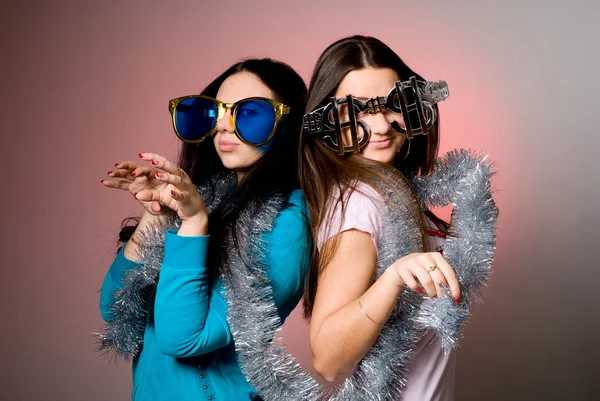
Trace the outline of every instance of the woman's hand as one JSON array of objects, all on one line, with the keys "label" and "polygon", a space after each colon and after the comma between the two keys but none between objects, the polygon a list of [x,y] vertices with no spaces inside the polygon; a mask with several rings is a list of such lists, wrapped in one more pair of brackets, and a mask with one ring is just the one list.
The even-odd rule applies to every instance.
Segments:
[{"label": "woman's hand", "polygon": [[153,180],[158,182],[154,185],[140,190],[134,196],[138,201],[153,204],[157,204],[175,211],[182,221],[182,227],[179,232],[180,235],[206,235],[208,231],[208,214],[202,198],[188,175],[178,166],[162,156],[151,153],[143,153],[139,155],[141,159],[151,162],[154,172]]},{"label": "woman's hand", "polygon": [[107,174],[114,179],[102,180],[102,184],[108,187],[128,191],[139,201],[149,214],[156,216],[162,216],[172,211],[176,212],[182,221],[182,227],[179,232],[182,235],[206,235],[208,231],[208,215],[203,201],[188,175],[179,167],[162,156],[151,153],[141,153],[137,155],[143,160],[150,162],[151,166],[144,165],[131,161],[126,161],[115,164],[118,169]]},{"label": "woman's hand", "polygon": [[[114,178],[101,181],[104,186],[111,188],[127,191],[135,196],[138,192],[151,189],[164,190],[167,188],[168,184],[159,180],[155,177],[156,169],[148,166],[143,166],[136,162],[130,161],[126,161],[115,164],[116,170],[108,172],[109,177]],[[152,215],[162,215],[170,209],[162,208],[158,202],[148,201],[143,201],[138,199],[141,205]]]},{"label": "woman's hand", "polygon": [[450,265],[442,255],[438,252],[430,252],[426,253],[414,253],[401,258],[388,267],[388,269],[393,269],[397,277],[399,286],[406,285],[413,290],[422,293],[424,288],[428,296],[433,297],[437,296],[440,297],[445,294],[445,288],[449,288],[452,296],[456,303],[460,303],[460,288],[458,280],[454,271]]}]

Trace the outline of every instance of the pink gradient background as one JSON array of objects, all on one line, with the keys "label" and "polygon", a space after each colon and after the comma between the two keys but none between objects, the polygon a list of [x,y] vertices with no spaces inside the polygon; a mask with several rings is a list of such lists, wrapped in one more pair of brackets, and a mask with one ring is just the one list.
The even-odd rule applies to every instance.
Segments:
[{"label": "pink gradient background", "polygon": [[[0,5],[1,148],[3,172],[0,311],[4,321],[1,340],[3,400],[124,400],[130,397],[131,381],[130,364],[111,365],[97,353],[91,333],[103,326],[98,309],[98,291],[115,249],[116,234],[122,219],[140,212],[135,202],[124,194],[104,189],[99,182],[117,161],[135,157],[138,152],[155,151],[174,157],[178,144],[171,128],[166,104],[169,98],[198,92],[221,71],[244,56],[268,56],[290,63],[308,81],[317,56],[332,41],[357,32],[381,38],[427,79],[444,79],[450,84],[451,98],[441,105],[442,152],[462,146],[488,152],[500,171],[494,182],[501,211],[494,278],[485,303],[476,307],[460,350],[457,377],[457,400],[600,400],[596,379],[600,331],[597,290],[600,276],[597,259],[598,235],[597,122],[599,86],[596,71],[600,60],[597,50],[599,5],[592,1],[433,1],[312,1],[294,2],[252,1],[204,2],[112,1],[23,1]],[[306,368],[310,365],[306,326],[297,309],[282,331],[290,350]]]}]

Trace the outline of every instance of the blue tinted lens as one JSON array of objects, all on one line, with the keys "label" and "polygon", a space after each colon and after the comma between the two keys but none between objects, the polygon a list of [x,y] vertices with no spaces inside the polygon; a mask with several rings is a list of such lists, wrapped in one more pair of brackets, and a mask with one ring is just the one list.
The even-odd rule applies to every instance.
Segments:
[{"label": "blue tinted lens", "polygon": [[215,126],[218,114],[218,107],[215,102],[204,98],[189,98],[180,101],[176,107],[175,114],[175,125],[180,135],[184,140],[195,141],[199,140],[206,136],[211,130]]},{"label": "blue tinted lens", "polygon": [[247,142],[251,144],[259,144],[265,142],[272,131],[275,124],[275,112],[274,108],[268,101],[260,99],[251,99],[238,104],[236,115],[236,128],[241,137]]}]

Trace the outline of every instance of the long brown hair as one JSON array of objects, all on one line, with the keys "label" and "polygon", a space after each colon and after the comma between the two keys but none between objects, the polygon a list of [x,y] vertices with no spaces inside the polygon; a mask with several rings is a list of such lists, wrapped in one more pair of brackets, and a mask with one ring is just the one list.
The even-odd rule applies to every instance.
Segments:
[{"label": "long brown hair", "polygon": [[[438,149],[439,117],[428,135],[417,135],[412,139],[410,152],[405,159],[397,158],[394,167],[353,154],[341,157],[331,150],[317,137],[303,132],[300,138],[300,148],[299,167],[300,183],[309,208],[313,241],[310,266],[305,286],[304,301],[304,313],[306,317],[311,317],[321,269],[329,263],[338,245],[337,236],[326,244],[320,252],[317,247],[320,227],[328,217],[331,210],[339,207],[343,217],[345,208],[345,201],[360,183],[365,183],[385,196],[383,188],[400,188],[396,193],[410,212],[422,231],[422,211],[412,189],[411,180],[416,174],[425,174],[431,171]],[[402,81],[414,76],[419,80],[424,80],[421,76],[408,67],[393,50],[375,37],[354,36],[339,40],[328,47],[322,54],[318,60],[310,83],[306,111],[310,112],[328,103],[346,74],[354,70],[369,68],[389,68],[396,71]]]}]

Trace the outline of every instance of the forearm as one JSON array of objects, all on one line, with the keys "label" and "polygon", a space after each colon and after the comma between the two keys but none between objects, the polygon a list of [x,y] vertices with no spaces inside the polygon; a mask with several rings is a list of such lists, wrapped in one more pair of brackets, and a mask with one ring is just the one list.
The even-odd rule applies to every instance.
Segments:
[{"label": "forearm", "polygon": [[155,323],[157,343],[161,352],[174,357],[188,357],[200,355],[222,347],[231,342],[231,337],[227,326],[225,302],[218,288],[208,289],[208,269],[206,265],[206,257],[209,240],[209,236],[180,236],[171,231],[167,233],[164,259],[158,284],[155,305]]},{"label": "forearm", "polygon": [[[325,379],[333,381],[340,375],[350,371],[368,352],[375,342],[382,328],[378,323],[384,324],[389,317],[396,303],[402,288],[393,269],[387,269],[377,281],[360,297],[325,318],[311,340],[314,367]],[[359,304],[359,300],[362,305],[364,313]]]},{"label": "forearm", "polygon": [[142,233],[151,226],[155,224],[165,224],[165,215],[154,215],[146,211],[141,218],[136,229],[129,240],[125,245],[123,252],[127,259],[136,262],[141,262],[140,251]]},{"label": "forearm", "polygon": [[159,348],[163,353],[173,356],[183,357],[197,348],[197,343],[203,335],[204,329],[211,329],[206,325],[209,309],[209,292],[205,269],[176,269],[168,268],[163,264],[155,301],[155,321],[156,335]]}]

